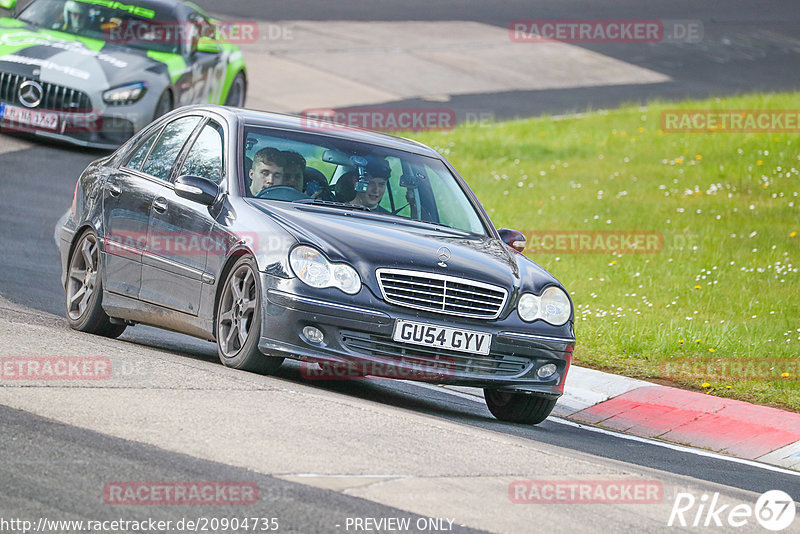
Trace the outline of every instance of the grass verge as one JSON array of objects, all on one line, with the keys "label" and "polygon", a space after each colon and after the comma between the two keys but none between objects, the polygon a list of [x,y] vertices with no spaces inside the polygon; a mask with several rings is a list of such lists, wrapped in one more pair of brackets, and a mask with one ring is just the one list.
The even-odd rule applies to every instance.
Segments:
[{"label": "grass verge", "polygon": [[[800,411],[800,211],[800,136],[796,133],[727,133],[715,130],[698,133],[669,133],[662,130],[662,112],[669,110],[800,110],[800,92],[672,103],[654,102],[645,109],[635,105],[560,119],[547,117],[413,134],[414,138],[439,149],[464,176],[499,227],[517,228],[529,236],[529,256],[556,275],[569,290],[575,304],[577,344],[574,363],[638,378],[660,381],[716,395]],[[624,236],[638,233],[660,236],[658,245],[636,249],[614,250],[607,238],[613,231]],[[583,235],[592,236],[591,251],[574,252],[544,238],[551,230],[563,236],[562,245]]]}]

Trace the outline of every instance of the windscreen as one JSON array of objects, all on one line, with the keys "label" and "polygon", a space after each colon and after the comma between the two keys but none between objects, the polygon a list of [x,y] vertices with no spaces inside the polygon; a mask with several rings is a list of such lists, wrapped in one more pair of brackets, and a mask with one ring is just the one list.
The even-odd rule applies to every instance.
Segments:
[{"label": "windscreen", "polygon": [[477,210],[454,175],[440,159],[328,136],[251,127],[246,130],[245,145],[242,149],[244,179],[242,184],[245,196],[278,201],[311,203],[336,209],[352,209],[444,226],[474,234],[485,235],[486,231]]},{"label": "windscreen", "polygon": [[180,53],[183,46],[199,31],[193,25],[176,21],[174,16],[168,13],[126,3],[106,3],[89,0],[37,0],[29,5],[20,15],[18,19],[44,29],[68,33],[78,36],[131,47],[167,53]]}]

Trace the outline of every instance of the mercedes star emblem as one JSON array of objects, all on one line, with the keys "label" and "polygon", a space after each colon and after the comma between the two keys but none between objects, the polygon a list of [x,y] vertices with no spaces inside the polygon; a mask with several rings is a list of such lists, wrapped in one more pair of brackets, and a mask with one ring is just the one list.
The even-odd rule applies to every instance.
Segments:
[{"label": "mercedes star emblem", "polygon": [[442,267],[447,267],[446,262],[450,260],[451,256],[451,251],[446,247],[440,247],[437,252],[437,256],[440,261],[439,261],[438,265]]},{"label": "mercedes star emblem", "polygon": [[18,94],[19,100],[25,107],[32,108],[38,107],[42,101],[43,95],[43,88],[37,81],[29,80],[22,83],[19,88]]}]

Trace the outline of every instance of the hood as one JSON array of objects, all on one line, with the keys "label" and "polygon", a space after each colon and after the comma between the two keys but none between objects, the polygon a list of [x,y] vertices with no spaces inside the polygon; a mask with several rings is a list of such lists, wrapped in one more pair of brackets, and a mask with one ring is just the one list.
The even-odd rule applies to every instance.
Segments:
[{"label": "hood", "polygon": [[0,71],[21,75],[35,80],[73,88],[89,93],[149,78],[147,71],[154,73],[167,72],[167,65],[148,57],[146,52],[109,44],[102,41],[80,37],[67,33],[40,29],[13,19],[0,18]]},{"label": "hood", "polygon": [[[323,251],[333,262],[346,261],[358,270],[364,282],[377,292],[376,268],[395,268],[457,276],[509,288],[530,290],[538,292],[546,286],[559,283],[553,276],[525,256],[509,249],[501,240],[488,236],[476,236],[457,231],[364,212],[308,205],[253,200],[252,204],[281,225],[301,243],[313,245]],[[439,253],[442,246],[450,250],[450,259],[446,261],[446,267],[440,266]]]}]

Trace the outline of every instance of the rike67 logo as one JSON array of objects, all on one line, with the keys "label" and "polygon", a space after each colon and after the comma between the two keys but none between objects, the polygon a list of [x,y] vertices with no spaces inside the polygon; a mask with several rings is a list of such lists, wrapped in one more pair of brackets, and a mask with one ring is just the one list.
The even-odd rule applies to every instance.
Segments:
[{"label": "rike67 logo", "polygon": [[796,504],[790,495],[780,490],[770,490],[761,495],[754,505],[743,503],[734,505],[720,503],[720,493],[711,495],[704,493],[698,498],[691,493],[685,492],[677,493],[668,521],[668,526],[693,527],[698,528],[721,527],[727,530],[752,525],[754,519],[762,528],[775,532],[784,530],[794,523],[796,512]]}]

